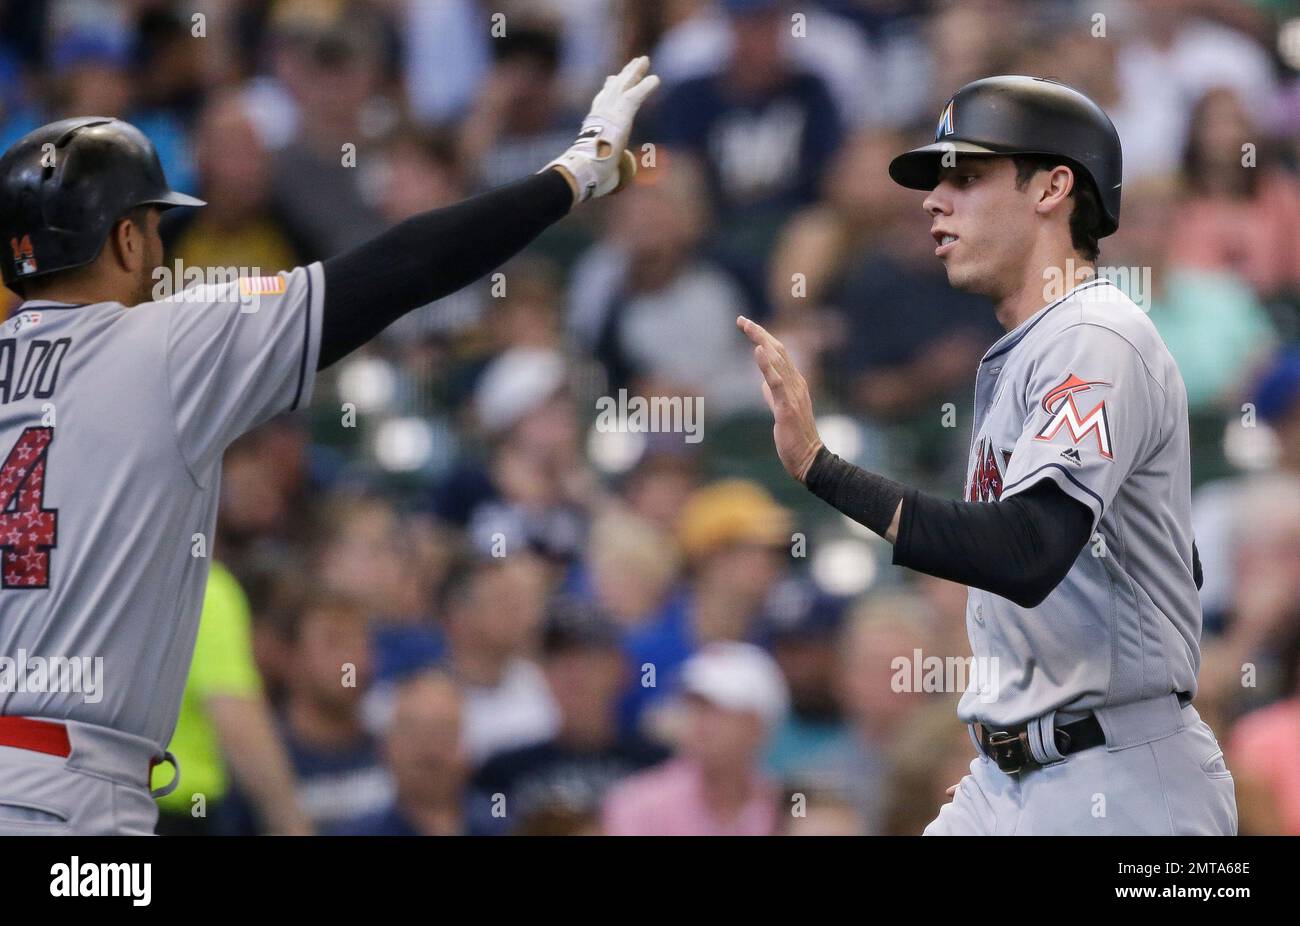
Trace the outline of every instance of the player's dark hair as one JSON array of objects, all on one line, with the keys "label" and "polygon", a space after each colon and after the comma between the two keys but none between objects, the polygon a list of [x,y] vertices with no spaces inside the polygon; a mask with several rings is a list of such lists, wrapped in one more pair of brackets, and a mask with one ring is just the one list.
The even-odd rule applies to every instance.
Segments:
[{"label": "player's dark hair", "polygon": [[[96,260],[82,266],[64,269],[44,274],[34,279],[19,282],[15,288],[25,299],[37,299],[40,293],[47,292],[51,287],[72,284],[91,275],[100,255],[96,255]],[[135,207],[120,217],[117,221],[129,220],[141,229],[147,228],[147,218],[149,210],[157,207],[147,204]],[[107,238],[101,252],[111,244]],[[113,228],[118,223],[114,221]]]},{"label": "player's dark hair", "polygon": [[1075,184],[1071,194],[1074,204],[1069,223],[1073,247],[1088,261],[1096,261],[1099,256],[1099,232],[1103,216],[1098,193],[1093,183],[1079,167],[1062,158],[1040,155],[1013,155],[1012,159],[1016,167],[1016,188],[1022,190],[1036,173],[1042,170],[1049,170],[1059,165],[1070,167],[1074,174]]}]

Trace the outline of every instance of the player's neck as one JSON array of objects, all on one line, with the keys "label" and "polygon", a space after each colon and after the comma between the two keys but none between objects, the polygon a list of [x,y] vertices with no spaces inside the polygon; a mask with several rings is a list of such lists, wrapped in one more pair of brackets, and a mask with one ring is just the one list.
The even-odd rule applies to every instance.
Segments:
[{"label": "player's neck", "polygon": [[1086,260],[1070,247],[1037,257],[1033,255],[1024,264],[1024,275],[1018,284],[995,301],[995,314],[1000,324],[1009,333],[1046,306],[1056,301],[1077,286],[1096,276],[1096,262]]},{"label": "player's neck", "polygon": [[24,301],[42,301],[81,305],[103,302],[118,302],[128,306],[136,302],[134,281],[128,277],[123,279],[117,286],[113,281],[102,280],[98,274],[64,280],[53,281],[43,286],[28,283],[25,287]]}]

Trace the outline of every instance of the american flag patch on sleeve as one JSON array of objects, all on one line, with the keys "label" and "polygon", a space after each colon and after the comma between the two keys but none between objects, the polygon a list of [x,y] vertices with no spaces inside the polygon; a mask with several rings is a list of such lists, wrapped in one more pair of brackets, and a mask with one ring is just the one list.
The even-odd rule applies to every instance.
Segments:
[{"label": "american flag patch on sleeve", "polygon": [[286,285],[284,277],[278,275],[270,276],[241,277],[239,281],[240,285],[240,291],[243,296],[270,295],[284,294]]}]

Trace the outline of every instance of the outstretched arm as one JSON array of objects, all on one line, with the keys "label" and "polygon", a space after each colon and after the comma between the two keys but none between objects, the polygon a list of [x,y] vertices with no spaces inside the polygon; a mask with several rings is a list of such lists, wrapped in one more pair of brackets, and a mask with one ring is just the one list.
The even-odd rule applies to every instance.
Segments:
[{"label": "outstretched arm", "polygon": [[1066,575],[1091,534],[1092,513],[1048,481],[1000,502],[961,502],[934,497],[848,463],[825,448],[818,435],[808,386],[783,345],[762,327],[741,316],[737,324],[754,345],[755,359],[764,376],[763,393],[774,416],[774,438],[779,456],[786,470],[824,501],[894,544],[893,563],[992,592],[1027,608],[1038,605]]},{"label": "outstretched arm", "polygon": [[414,216],[363,245],[323,262],[325,288],[321,343],[317,369],[323,369],[362,345],[404,314],[458,290],[508,260],[580,201],[621,191],[636,173],[635,159],[626,149],[634,117],[643,100],[658,86],[658,77],[648,74],[649,58],[636,58],[619,73],[607,79],[571,148],[532,177],[512,183],[454,205]]}]

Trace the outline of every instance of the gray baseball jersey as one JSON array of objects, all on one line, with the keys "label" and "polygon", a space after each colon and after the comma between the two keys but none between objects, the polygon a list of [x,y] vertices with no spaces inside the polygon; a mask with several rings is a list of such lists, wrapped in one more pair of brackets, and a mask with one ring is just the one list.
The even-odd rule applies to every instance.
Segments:
[{"label": "gray baseball jersey", "polygon": [[77,306],[27,301],[0,328],[0,657],[0,713],[100,724],[166,746],[174,729],[196,635],[216,520],[223,451],[237,436],[278,413],[303,406],[312,390],[321,330],[323,276],[319,263],[284,274],[192,288],[169,300],[125,308],[116,302]]},{"label": "gray baseball jersey", "polygon": [[1046,479],[1092,511],[1094,533],[1065,578],[1037,608],[1023,608],[1002,597],[976,589],[969,591],[966,619],[977,671],[959,705],[963,721],[1017,724],[1054,710],[1081,711],[1133,702],[1172,692],[1195,693],[1202,613],[1194,580],[1190,504],[1190,457],[1186,390],[1175,363],[1147,316],[1113,283],[1099,279],[1083,283],[1009,332],[988,350],[978,368],[966,498],[973,501],[1008,498]]}]

